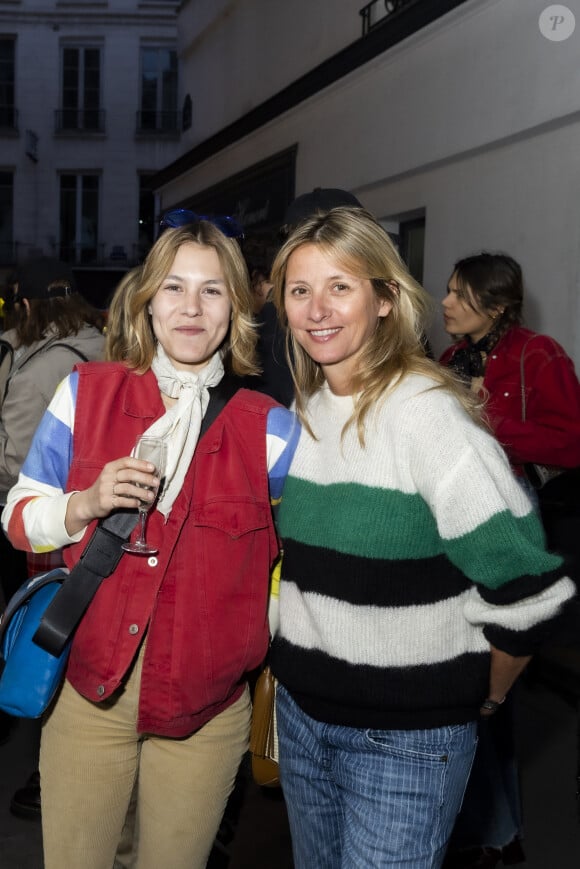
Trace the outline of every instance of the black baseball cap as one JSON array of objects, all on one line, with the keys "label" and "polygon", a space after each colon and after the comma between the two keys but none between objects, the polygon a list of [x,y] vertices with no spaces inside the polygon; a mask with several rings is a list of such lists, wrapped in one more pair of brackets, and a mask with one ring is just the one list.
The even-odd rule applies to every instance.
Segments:
[{"label": "black baseball cap", "polygon": [[50,300],[51,298],[68,296],[76,291],[76,283],[71,266],[56,259],[46,257],[42,257],[23,264],[16,272],[16,279],[18,286],[15,298]]},{"label": "black baseball cap", "polygon": [[319,213],[325,213],[336,207],[362,207],[361,203],[353,194],[348,191],[336,188],[325,188],[317,187],[312,192],[303,194],[294,199],[287,208],[284,219],[284,226],[287,230],[291,230],[303,221]]}]

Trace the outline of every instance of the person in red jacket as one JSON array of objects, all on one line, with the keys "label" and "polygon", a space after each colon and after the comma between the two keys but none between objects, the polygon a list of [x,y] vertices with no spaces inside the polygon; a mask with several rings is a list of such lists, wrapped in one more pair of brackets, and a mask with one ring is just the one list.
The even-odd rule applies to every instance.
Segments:
[{"label": "person in red jacket", "polygon": [[[241,230],[232,219],[202,218],[182,210],[164,216],[164,229],[126,295],[124,360],[81,365],[60,386],[38,428],[17,484],[10,490],[2,523],[14,545],[29,550],[63,547],[67,567],[76,564],[97,521],[115,510],[133,510],[148,501],[147,538],[156,554],[124,554],[112,575],[102,583],[74,635],[64,685],[43,723],[40,765],[45,869],[112,867],[133,788],[136,792],[134,863],[140,869],[201,869],[205,867],[241,759],[248,747],[251,704],[246,675],[262,663],[269,643],[268,616],[269,570],[279,551],[269,499],[278,499],[299,427],[292,413],[265,395],[239,388],[204,434],[199,435],[211,392],[224,378],[249,377],[255,370],[255,338],[248,273],[236,238]],[[168,451],[162,482],[154,464],[132,457],[132,447],[143,434],[164,438]]]},{"label": "person in red jacket", "polygon": [[[521,484],[538,501],[528,475],[530,462],[564,469],[580,466],[580,386],[572,361],[556,340],[521,326],[524,289],[521,265],[504,253],[483,252],[457,261],[448,282],[447,294],[442,303],[446,332],[459,339],[442,354],[441,363],[454,369],[470,388],[481,395],[489,425],[502,445]],[[450,869],[496,866],[500,860],[505,864],[524,860],[519,840],[522,834],[519,790],[512,733],[511,704],[508,700],[494,720],[480,725],[478,747],[471,776],[452,840],[452,850],[444,865]],[[578,558],[580,513],[555,518],[543,508],[542,513],[549,545],[572,559]]]},{"label": "person in red jacket", "polygon": [[444,352],[440,361],[458,372],[472,388],[486,397],[486,414],[492,429],[505,450],[516,474],[523,477],[525,463],[538,463],[566,468],[580,466],[580,385],[571,359],[553,338],[533,332],[521,325],[524,289],[521,266],[510,256],[484,252],[458,261],[454,267],[443,303],[445,329],[450,335],[463,337]]}]

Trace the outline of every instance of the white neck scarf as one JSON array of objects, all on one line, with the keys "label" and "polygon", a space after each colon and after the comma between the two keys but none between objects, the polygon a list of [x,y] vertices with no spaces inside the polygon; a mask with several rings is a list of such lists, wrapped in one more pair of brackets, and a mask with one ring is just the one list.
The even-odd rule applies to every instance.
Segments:
[{"label": "white neck scarf", "polygon": [[217,385],[223,377],[224,369],[220,353],[216,352],[202,369],[195,373],[176,369],[159,343],[152,365],[161,393],[178,400],[163,416],[151,425],[143,435],[163,438],[167,444],[167,464],[164,487],[155,507],[167,518],[180,490],[189,467],[198,441],[201,426],[209,401],[208,387]]}]

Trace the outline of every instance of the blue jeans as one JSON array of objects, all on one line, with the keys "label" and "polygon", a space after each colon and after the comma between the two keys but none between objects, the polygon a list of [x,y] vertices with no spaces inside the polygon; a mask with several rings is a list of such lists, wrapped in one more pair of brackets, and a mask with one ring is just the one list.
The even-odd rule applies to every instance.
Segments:
[{"label": "blue jeans", "polygon": [[436,869],[440,867],[468,779],[477,739],[476,723],[423,730],[368,730],[321,723],[311,718],[301,710],[281,685],[277,688],[277,710],[281,781],[288,811],[296,869],[378,869],[383,866],[401,869]]}]

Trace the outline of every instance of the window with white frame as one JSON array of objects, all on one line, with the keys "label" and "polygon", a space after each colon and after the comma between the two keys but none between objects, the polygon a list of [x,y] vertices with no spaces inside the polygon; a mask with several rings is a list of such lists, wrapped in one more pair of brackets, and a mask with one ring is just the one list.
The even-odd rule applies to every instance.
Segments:
[{"label": "window with white frame", "polygon": [[140,132],[177,132],[179,128],[179,115],[177,109],[178,86],[177,65],[177,54],[174,48],[161,46],[141,46],[141,89],[140,108],[137,127]]},{"label": "window with white frame", "polygon": [[95,174],[62,173],[60,177],[60,256],[63,260],[79,264],[97,263],[100,259],[99,228],[99,198],[100,176]]},{"label": "window with white frame", "polygon": [[101,48],[95,45],[87,46],[62,45],[62,70],[61,107],[58,114],[57,129],[61,131],[83,131],[98,132],[103,130],[104,126],[101,108]]}]

